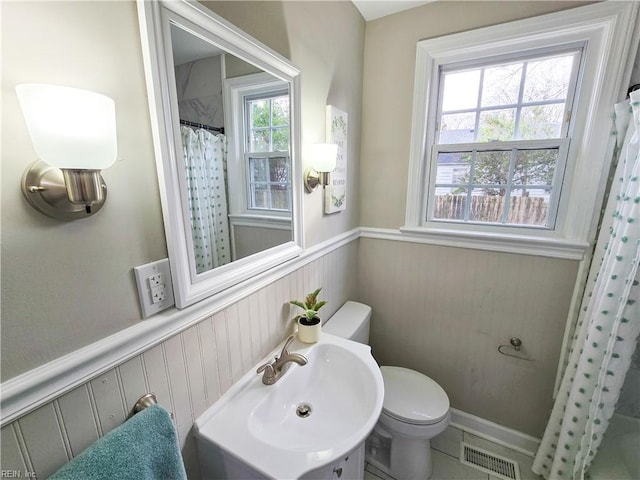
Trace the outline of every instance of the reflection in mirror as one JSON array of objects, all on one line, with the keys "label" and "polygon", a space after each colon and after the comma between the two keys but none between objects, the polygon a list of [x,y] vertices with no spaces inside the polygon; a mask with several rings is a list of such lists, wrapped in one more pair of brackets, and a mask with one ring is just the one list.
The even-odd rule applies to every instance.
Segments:
[{"label": "reflection in mirror", "polygon": [[[292,240],[291,215],[290,100],[287,84],[173,24],[170,29],[183,158],[189,208],[195,267],[198,274]],[[239,84],[252,87],[236,91]]]},{"label": "reflection in mirror", "polygon": [[300,254],[302,250],[301,219],[301,188],[293,179],[300,178],[299,139],[299,71],[285,59],[199,4],[185,0],[150,2],[139,0],[138,5],[152,117],[164,220],[177,307],[181,308],[249,279]]}]

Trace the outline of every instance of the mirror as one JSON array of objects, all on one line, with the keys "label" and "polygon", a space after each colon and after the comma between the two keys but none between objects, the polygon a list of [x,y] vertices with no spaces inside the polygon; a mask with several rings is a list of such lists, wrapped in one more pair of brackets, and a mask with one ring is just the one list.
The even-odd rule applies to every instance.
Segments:
[{"label": "mirror", "polygon": [[138,6],[163,214],[177,307],[182,308],[255,276],[300,254],[302,250],[301,203],[300,172],[299,137],[299,71],[288,61],[201,5],[184,1],[151,2],[139,0]]}]

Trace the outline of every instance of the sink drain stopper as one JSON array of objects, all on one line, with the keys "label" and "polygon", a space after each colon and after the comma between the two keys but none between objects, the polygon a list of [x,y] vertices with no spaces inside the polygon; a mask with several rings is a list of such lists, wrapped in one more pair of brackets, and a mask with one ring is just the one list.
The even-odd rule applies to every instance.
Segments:
[{"label": "sink drain stopper", "polygon": [[297,415],[302,418],[306,418],[311,415],[312,410],[311,405],[310,405],[306,403],[302,403],[297,407],[296,412]]}]

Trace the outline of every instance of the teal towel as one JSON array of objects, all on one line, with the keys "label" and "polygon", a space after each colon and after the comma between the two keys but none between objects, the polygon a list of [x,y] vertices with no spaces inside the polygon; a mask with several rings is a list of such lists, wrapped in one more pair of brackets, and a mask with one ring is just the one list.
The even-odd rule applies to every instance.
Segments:
[{"label": "teal towel", "polygon": [[169,413],[157,404],[146,408],[118,427],[107,434],[60,469],[50,478],[57,480],[116,480],[134,479],[183,480],[187,478],[179,447],[176,431]]}]

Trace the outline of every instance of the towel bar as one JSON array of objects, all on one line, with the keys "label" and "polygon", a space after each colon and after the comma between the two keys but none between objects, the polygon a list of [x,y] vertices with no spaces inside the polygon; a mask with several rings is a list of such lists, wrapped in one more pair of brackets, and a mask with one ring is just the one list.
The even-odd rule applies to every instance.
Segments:
[{"label": "towel bar", "polygon": [[[152,408],[157,402],[155,395],[149,392],[138,400],[132,411],[133,417],[107,433],[61,468],[52,476],[51,480],[124,479],[162,479],[187,480],[179,444],[175,422],[168,417],[168,412],[159,406]],[[134,414],[146,410],[141,416]]]},{"label": "towel bar", "polygon": [[134,406],[134,413],[138,413],[144,409],[152,405],[157,404],[157,399],[154,393],[147,393],[139,399]]},{"label": "towel bar", "polygon": [[157,404],[157,399],[154,393],[147,393],[138,399],[133,408],[129,414],[127,418],[128,419],[132,417],[136,414],[140,412],[149,406]]},{"label": "towel bar", "polygon": [[[138,399],[138,400],[129,414],[127,419],[129,419],[146,408],[147,408],[153,405],[158,404],[157,399],[154,393],[147,393]],[[173,419],[174,417],[173,413],[169,412],[170,417]]]}]

